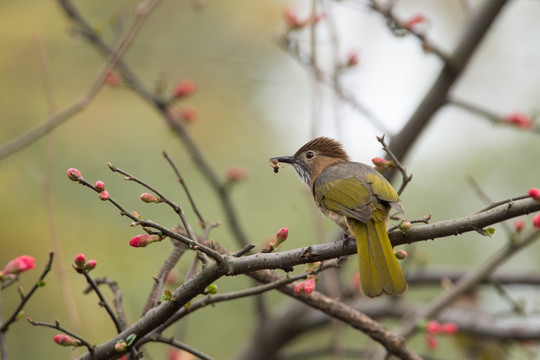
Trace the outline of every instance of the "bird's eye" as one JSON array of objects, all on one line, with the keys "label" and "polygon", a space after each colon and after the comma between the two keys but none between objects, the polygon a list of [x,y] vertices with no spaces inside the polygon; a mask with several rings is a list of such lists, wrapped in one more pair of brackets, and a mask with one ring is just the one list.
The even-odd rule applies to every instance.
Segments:
[{"label": "bird's eye", "polygon": [[305,156],[308,159],[313,159],[311,158],[315,157],[315,153],[311,151],[308,151]]}]

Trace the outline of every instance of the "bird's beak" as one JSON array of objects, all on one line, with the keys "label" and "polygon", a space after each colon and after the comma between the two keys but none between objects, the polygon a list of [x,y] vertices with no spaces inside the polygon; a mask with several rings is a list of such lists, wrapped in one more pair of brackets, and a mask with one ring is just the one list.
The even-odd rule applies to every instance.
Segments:
[{"label": "bird's beak", "polygon": [[281,163],[287,163],[292,164],[296,162],[296,160],[291,156],[283,156],[281,157],[274,157],[269,159],[269,161],[273,163],[276,161],[280,162]]}]

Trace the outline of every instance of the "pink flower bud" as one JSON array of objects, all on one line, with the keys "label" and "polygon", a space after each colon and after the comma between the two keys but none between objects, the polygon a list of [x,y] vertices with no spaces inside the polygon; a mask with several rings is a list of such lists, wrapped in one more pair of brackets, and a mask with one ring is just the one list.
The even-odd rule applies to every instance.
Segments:
[{"label": "pink flower bud", "polygon": [[162,239],[159,235],[155,235],[143,234],[142,235],[138,235],[129,240],[129,245],[133,247],[145,247],[151,243],[159,241],[163,240]]},{"label": "pink flower bud", "polygon": [[277,244],[275,245],[278,245],[284,242],[288,237],[289,232],[288,228],[281,228],[276,235]]},{"label": "pink flower bud", "polygon": [[525,222],[521,219],[519,219],[514,222],[514,227],[517,233],[519,233],[523,231],[525,227]]},{"label": "pink flower bud", "polygon": [[84,270],[89,271],[93,270],[97,265],[97,261],[93,259],[85,263]]},{"label": "pink flower bud", "polygon": [[358,65],[359,61],[359,56],[357,51],[351,50],[348,55],[346,65],[348,67],[353,67]]},{"label": "pink flower bud", "polygon": [[80,346],[81,344],[79,340],[74,339],[67,335],[63,334],[58,334],[54,336],[54,341],[58,344],[64,346]]},{"label": "pink flower bud", "polygon": [[179,114],[181,118],[185,121],[190,124],[196,122],[198,118],[198,114],[196,109],[192,107],[188,106],[185,106],[180,109]]},{"label": "pink flower bud", "polygon": [[528,193],[530,197],[538,201],[540,201],[540,189],[536,188],[533,188],[529,189]]},{"label": "pink flower bud", "polygon": [[316,277],[311,276],[306,279],[306,280],[302,281],[295,286],[294,291],[295,293],[299,294],[303,292],[307,294],[311,294],[315,288],[316,284],[315,286]]},{"label": "pink flower bud", "polygon": [[376,157],[372,159],[372,162],[375,166],[382,167],[386,166],[389,162],[389,161],[384,159],[380,157]]},{"label": "pink flower bud", "polygon": [[80,171],[74,168],[69,168],[67,171],[67,175],[70,180],[74,181],[78,181],[79,179],[83,179],[82,175],[81,175]]},{"label": "pink flower bud", "polygon": [[523,113],[517,112],[507,115],[504,119],[504,121],[510,124],[526,129],[530,129],[533,125],[533,120],[530,115]]},{"label": "pink flower bud", "polygon": [[442,328],[440,323],[436,321],[432,320],[428,322],[426,326],[426,331],[427,333],[431,333],[433,334],[441,332]]},{"label": "pink flower bud", "polygon": [[433,350],[437,348],[439,344],[438,343],[438,339],[432,334],[428,333],[427,335],[426,333],[426,341],[428,348]]},{"label": "pink flower bud", "polygon": [[536,228],[540,228],[540,213],[536,214],[533,218],[532,223],[533,221],[533,226]]},{"label": "pink flower bud", "polygon": [[285,21],[288,27],[292,29],[299,29],[307,25],[308,21],[304,20],[299,20],[298,15],[295,11],[288,7],[287,7],[284,12]]},{"label": "pink flower bud", "polygon": [[127,342],[123,340],[119,340],[114,346],[115,351],[120,352],[122,352],[126,350],[128,346]]},{"label": "pink flower bud", "polygon": [[109,191],[104,190],[99,193],[99,195],[100,199],[104,201],[108,200],[110,196],[108,192]]},{"label": "pink flower bud", "polygon": [[404,222],[403,220],[399,226],[400,231],[405,234],[412,226],[411,222],[406,220]]},{"label": "pink flower bud", "polygon": [[441,326],[441,333],[448,334],[454,334],[458,332],[458,328],[457,324],[450,322],[446,323],[443,323]]},{"label": "pink flower bud", "polygon": [[98,181],[95,183],[95,187],[98,192],[101,192],[105,190],[105,183],[102,181]]},{"label": "pink flower bud", "polygon": [[160,199],[159,198],[148,193],[144,193],[140,195],[140,199],[144,202],[147,203],[159,203],[160,201]]},{"label": "pink flower bud", "polygon": [[78,270],[84,270],[86,262],[86,259],[84,254],[78,254],[75,256],[74,263],[74,267]]},{"label": "pink flower bud", "polygon": [[115,86],[119,85],[121,81],[121,77],[117,70],[109,70],[106,75],[105,80],[104,80],[106,84],[113,86]]},{"label": "pink flower bud", "polygon": [[398,260],[402,260],[406,259],[408,255],[406,251],[404,250],[399,250],[395,252],[395,255]]},{"label": "pink flower bud", "polygon": [[2,271],[2,274],[5,275],[9,274],[16,275],[22,272],[33,269],[35,266],[34,261],[35,261],[33,257],[26,255],[22,255],[10,261],[5,267]]},{"label": "pink flower bud", "polygon": [[416,14],[405,21],[404,26],[405,28],[410,30],[411,29],[417,25],[423,23],[424,23],[428,20],[427,19],[424,15],[420,14]]},{"label": "pink flower bud", "polygon": [[227,180],[231,181],[235,181],[246,180],[249,176],[249,171],[247,168],[238,166],[229,166],[231,167],[227,168],[225,176],[226,176]]},{"label": "pink flower bud", "polygon": [[173,91],[173,97],[175,98],[179,98],[187,96],[192,94],[196,89],[196,84],[193,80],[189,79],[181,79],[176,85]]}]

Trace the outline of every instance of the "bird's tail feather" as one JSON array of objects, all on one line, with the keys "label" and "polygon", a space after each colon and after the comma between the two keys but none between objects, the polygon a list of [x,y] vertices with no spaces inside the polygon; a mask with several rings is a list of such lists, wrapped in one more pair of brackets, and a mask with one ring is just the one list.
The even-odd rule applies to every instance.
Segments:
[{"label": "bird's tail feather", "polygon": [[357,247],[359,267],[360,290],[364,296],[375,297],[380,295],[384,292],[391,295],[401,294],[407,290],[407,284],[400,266],[396,258],[388,236],[385,223],[381,221],[377,222],[371,220],[366,223],[363,223],[351,218],[347,218],[347,224],[351,233],[355,236]]}]

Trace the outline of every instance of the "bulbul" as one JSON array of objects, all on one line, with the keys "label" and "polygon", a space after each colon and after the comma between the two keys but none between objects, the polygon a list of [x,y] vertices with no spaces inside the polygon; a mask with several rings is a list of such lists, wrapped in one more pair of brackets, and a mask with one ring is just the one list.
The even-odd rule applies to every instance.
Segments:
[{"label": "bulbul", "polygon": [[393,251],[387,232],[389,216],[391,208],[403,213],[403,208],[397,193],[387,180],[373,167],[357,162],[352,162],[340,143],[327,137],[320,137],[310,141],[303,146],[292,156],[275,157],[269,160],[276,166],[276,162],[291,164],[303,182],[308,186],[319,209],[346,233],[352,235],[356,240],[359,265],[360,292],[367,297],[375,297],[385,293],[392,295],[400,294],[406,291],[407,283]]}]

